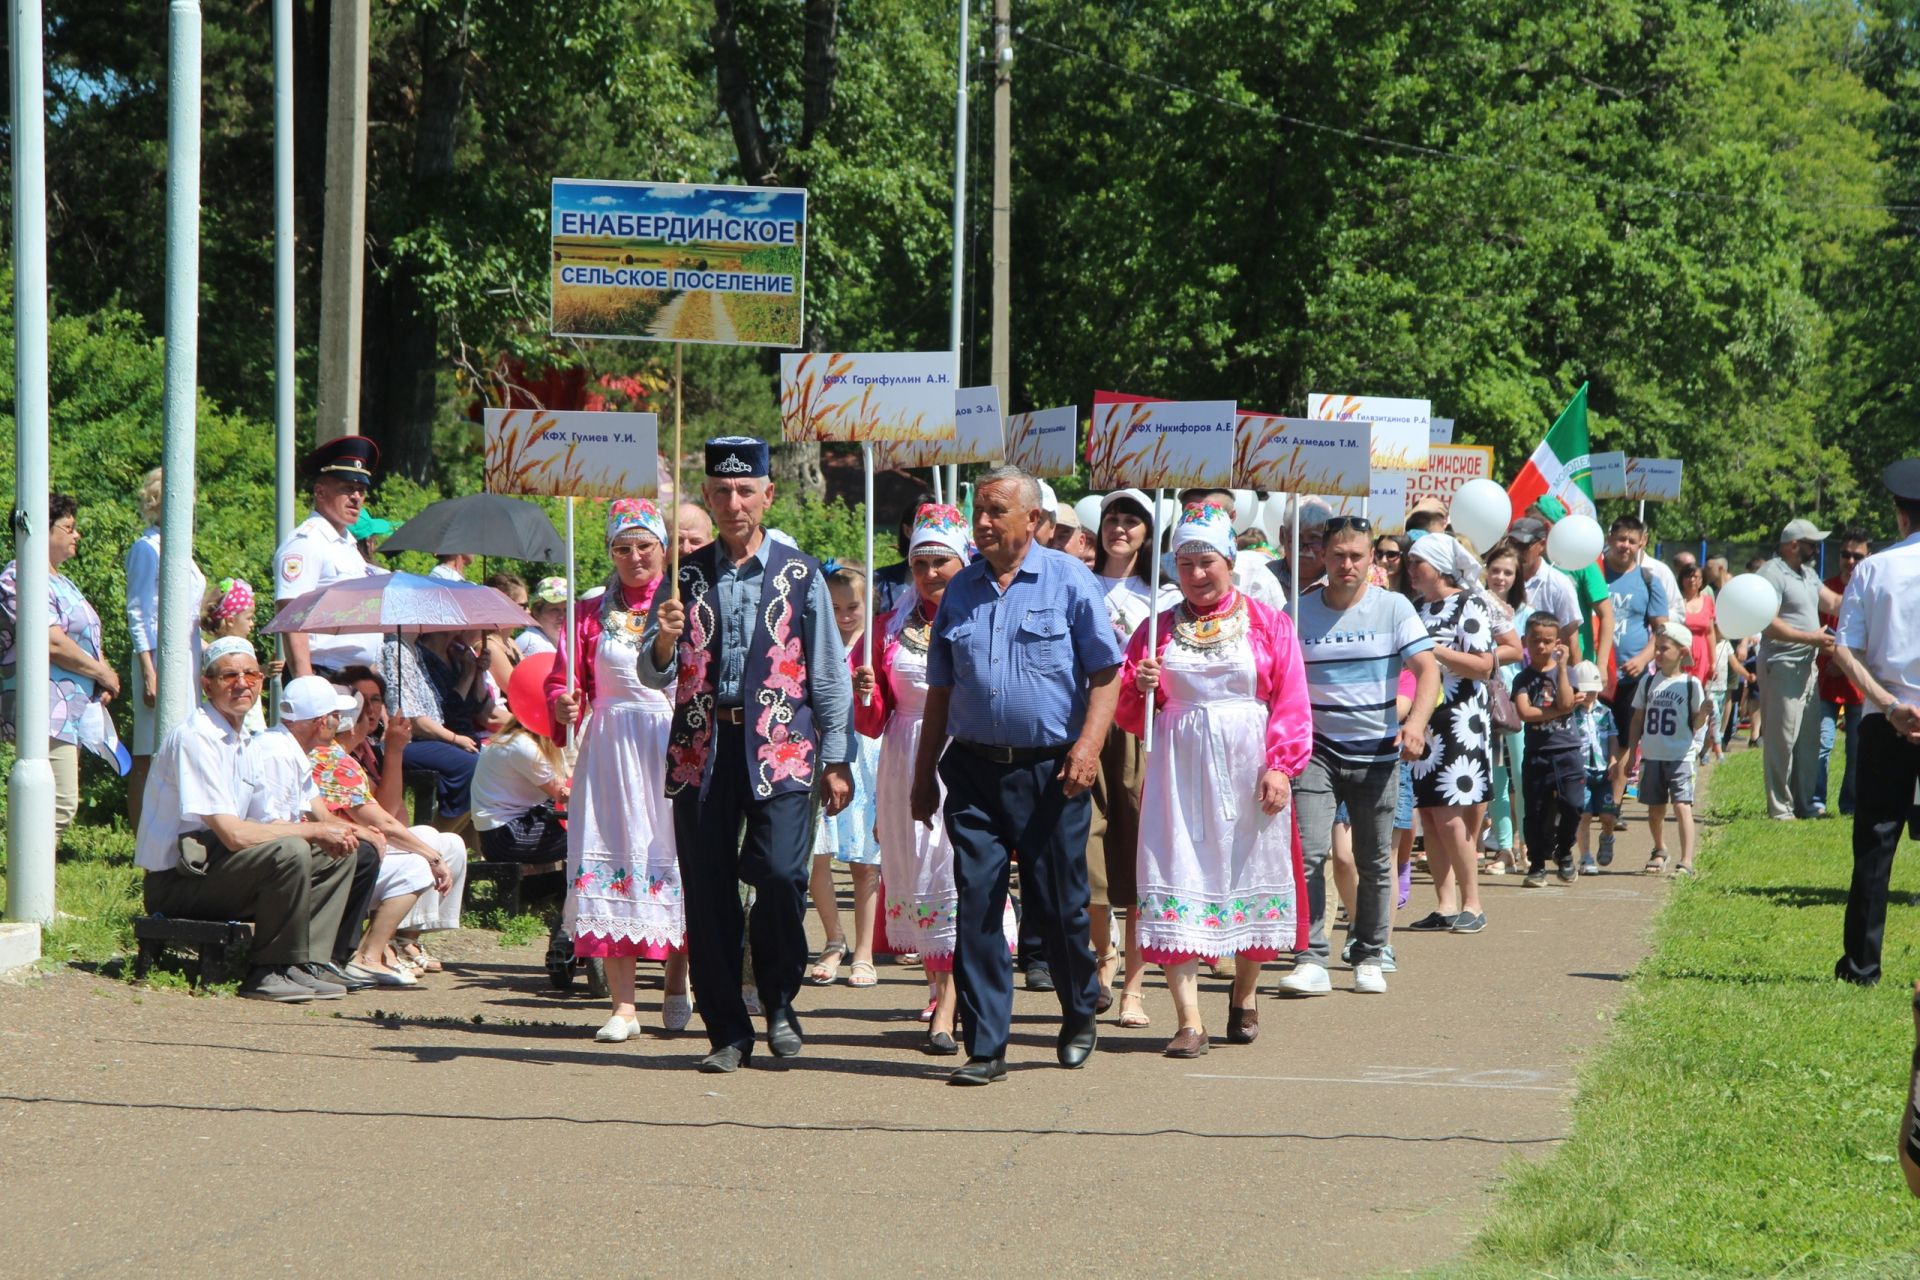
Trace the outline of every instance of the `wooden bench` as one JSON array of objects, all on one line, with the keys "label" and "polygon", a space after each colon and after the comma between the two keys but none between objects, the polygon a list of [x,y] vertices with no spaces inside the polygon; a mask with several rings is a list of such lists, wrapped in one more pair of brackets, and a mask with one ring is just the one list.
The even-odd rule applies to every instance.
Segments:
[{"label": "wooden bench", "polygon": [[233,951],[237,948],[250,948],[254,930],[252,922],[238,920],[214,921],[174,918],[161,915],[149,915],[134,918],[133,929],[138,945],[134,971],[136,978],[144,977],[151,967],[161,959],[170,944],[197,951],[198,965],[197,980],[200,985],[222,982],[231,976]]},{"label": "wooden bench", "polygon": [[524,863],[505,861],[470,860],[467,865],[468,882],[483,880],[493,882],[497,887],[496,898],[508,916],[515,916],[521,913],[523,880],[529,876],[564,873],[565,861],[538,863]]}]

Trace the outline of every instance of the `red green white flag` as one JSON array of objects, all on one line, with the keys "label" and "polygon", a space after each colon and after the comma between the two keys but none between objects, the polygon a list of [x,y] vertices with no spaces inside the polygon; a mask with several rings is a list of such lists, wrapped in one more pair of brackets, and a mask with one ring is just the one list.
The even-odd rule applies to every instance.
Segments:
[{"label": "red green white flag", "polygon": [[1563,410],[1509,488],[1509,496],[1516,519],[1543,496],[1550,494],[1560,499],[1568,511],[1593,515],[1596,510],[1591,492],[1589,432],[1587,418],[1587,386],[1584,382]]}]

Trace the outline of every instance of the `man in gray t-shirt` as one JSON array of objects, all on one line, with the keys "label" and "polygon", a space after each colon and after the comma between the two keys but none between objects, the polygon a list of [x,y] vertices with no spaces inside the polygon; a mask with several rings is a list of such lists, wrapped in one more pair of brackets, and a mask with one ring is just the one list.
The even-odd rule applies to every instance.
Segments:
[{"label": "man in gray t-shirt", "polygon": [[1781,611],[1762,633],[1760,648],[1763,746],[1768,815],[1778,821],[1817,816],[1812,804],[1818,780],[1820,721],[1817,706],[1816,654],[1832,651],[1833,638],[1819,626],[1819,613],[1837,613],[1840,598],[1823,584],[1812,566],[1828,533],[1804,519],[1794,519],[1781,531],[1777,556],[1763,564],[1758,574],[1781,592]]}]

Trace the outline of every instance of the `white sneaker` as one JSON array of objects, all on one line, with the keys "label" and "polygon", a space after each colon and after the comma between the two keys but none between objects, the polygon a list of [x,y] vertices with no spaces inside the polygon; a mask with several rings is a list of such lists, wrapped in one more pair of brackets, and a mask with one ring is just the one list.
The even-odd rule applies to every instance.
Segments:
[{"label": "white sneaker", "polygon": [[676,1032],[684,1030],[689,1024],[693,1010],[693,1002],[688,994],[668,994],[664,999],[662,1008],[663,1026],[667,1031]]},{"label": "white sneaker", "polygon": [[1280,979],[1278,986],[1281,996],[1312,996],[1328,994],[1332,991],[1331,981],[1326,968],[1321,965],[1303,962],[1297,965],[1293,971]]},{"label": "white sneaker", "polygon": [[1362,994],[1386,994],[1387,984],[1380,964],[1368,961],[1356,965],[1354,969],[1353,991]]},{"label": "white sneaker", "polygon": [[621,1043],[640,1034],[640,1028],[637,1018],[630,1018],[614,1014],[595,1034],[595,1041],[605,1043]]}]

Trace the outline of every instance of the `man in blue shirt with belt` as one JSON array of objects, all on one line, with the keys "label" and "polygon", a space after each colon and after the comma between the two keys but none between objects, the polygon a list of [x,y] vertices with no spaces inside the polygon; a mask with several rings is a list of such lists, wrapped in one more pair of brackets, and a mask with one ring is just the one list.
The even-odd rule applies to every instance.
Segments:
[{"label": "man in blue shirt with belt", "polygon": [[[831,817],[852,799],[851,677],[819,563],[768,536],[761,523],[773,497],[766,444],[749,437],[724,437],[707,443],[704,496],[715,523],[716,540],[680,561],[678,598],[657,597],[637,665],[640,681],[656,689],[675,683],[675,711],[668,738],[666,792],[673,800],[674,828],[684,896],[691,984],[713,1050],[698,1066],[706,1073],[732,1072],[750,1060],[755,1036],[742,994],[743,944],[751,939],[756,982],[766,1017],[768,1046],[776,1057],[793,1057],[803,1046],[793,1007],[806,957],[805,908],[816,794]],[[751,917],[744,916],[739,895],[741,880],[757,890]]]},{"label": "man in blue shirt with belt", "polygon": [[1042,516],[1039,482],[1016,467],[996,467],[977,479],[974,500],[974,538],[982,556],[951,579],[933,624],[928,656],[928,692],[911,802],[914,819],[929,824],[942,806],[934,770],[946,788],[943,817],[954,848],[958,904],[954,970],[969,1061],[949,1077],[955,1085],[985,1085],[1004,1079],[1012,1000],[1012,965],[1002,926],[1013,849],[1019,849],[1026,925],[1038,926],[1063,1012],[1057,1058],[1067,1068],[1082,1067],[1096,1045],[1097,964],[1089,943],[1089,888],[1085,849],[1090,823],[1090,795],[1118,698],[1117,672],[1123,656],[1097,583],[1083,562],[1034,541]]}]

